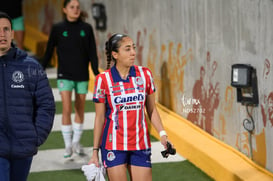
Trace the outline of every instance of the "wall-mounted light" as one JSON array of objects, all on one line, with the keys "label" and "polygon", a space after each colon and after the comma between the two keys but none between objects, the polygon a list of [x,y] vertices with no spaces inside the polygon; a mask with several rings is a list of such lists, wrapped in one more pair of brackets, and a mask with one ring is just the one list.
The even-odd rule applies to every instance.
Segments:
[{"label": "wall-mounted light", "polygon": [[96,22],[96,29],[99,30],[103,31],[106,30],[106,26],[107,18],[106,14],[105,7],[103,4],[99,3],[93,3],[92,6],[92,15]]},{"label": "wall-mounted light", "polygon": [[247,64],[234,64],[233,66],[232,64],[231,81],[231,85],[237,89],[237,102],[241,102],[244,105],[252,105],[256,106],[259,104],[258,95],[258,89],[257,82],[256,69],[254,69],[251,65]]}]

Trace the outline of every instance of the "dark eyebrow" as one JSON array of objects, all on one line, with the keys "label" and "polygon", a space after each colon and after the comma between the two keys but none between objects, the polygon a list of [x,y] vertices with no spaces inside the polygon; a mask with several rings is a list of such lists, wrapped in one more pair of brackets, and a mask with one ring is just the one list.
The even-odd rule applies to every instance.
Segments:
[{"label": "dark eyebrow", "polygon": [[12,29],[8,26],[2,27],[6,30],[10,30]]},{"label": "dark eyebrow", "polygon": [[133,45],[127,45],[124,47],[135,47],[135,44],[131,44]]}]

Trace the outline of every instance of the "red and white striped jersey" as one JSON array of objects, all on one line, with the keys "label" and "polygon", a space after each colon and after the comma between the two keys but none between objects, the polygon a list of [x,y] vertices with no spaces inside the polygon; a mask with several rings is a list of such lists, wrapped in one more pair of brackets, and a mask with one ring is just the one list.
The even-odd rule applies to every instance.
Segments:
[{"label": "red and white striped jersey", "polygon": [[147,122],[145,116],[145,106],[146,96],[155,92],[155,87],[151,71],[147,68],[135,65],[130,68],[129,74],[126,80],[122,79],[121,78],[115,66],[96,76],[95,87],[93,95],[93,101],[97,103],[106,103],[106,108],[105,121],[102,138],[102,146],[110,150],[141,150],[150,148],[151,146]]}]

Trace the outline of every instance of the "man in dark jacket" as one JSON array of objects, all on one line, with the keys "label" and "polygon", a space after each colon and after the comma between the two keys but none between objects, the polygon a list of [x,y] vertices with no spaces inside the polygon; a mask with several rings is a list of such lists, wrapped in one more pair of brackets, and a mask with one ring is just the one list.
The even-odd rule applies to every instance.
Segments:
[{"label": "man in dark jacket", "polygon": [[42,67],[37,61],[30,57],[23,51],[13,46],[12,41],[15,32],[12,30],[11,19],[6,13],[0,12],[0,181],[26,181],[29,173],[33,156],[37,153],[39,146],[44,143],[50,132],[53,124],[55,108],[54,98],[46,75]]}]

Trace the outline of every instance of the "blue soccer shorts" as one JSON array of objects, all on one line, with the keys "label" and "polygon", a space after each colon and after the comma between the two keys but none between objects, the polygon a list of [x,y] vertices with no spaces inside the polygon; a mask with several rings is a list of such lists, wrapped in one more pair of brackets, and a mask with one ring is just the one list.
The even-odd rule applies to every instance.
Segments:
[{"label": "blue soccer shorts", "polygon": [[143,150],[129,151],[109,150],[102,148],[101,151],[102,157],[102,161],[105,168],[113,167],[116,166],[124,164],[136,166],[147,167],[151,168],[151,149]]}]

